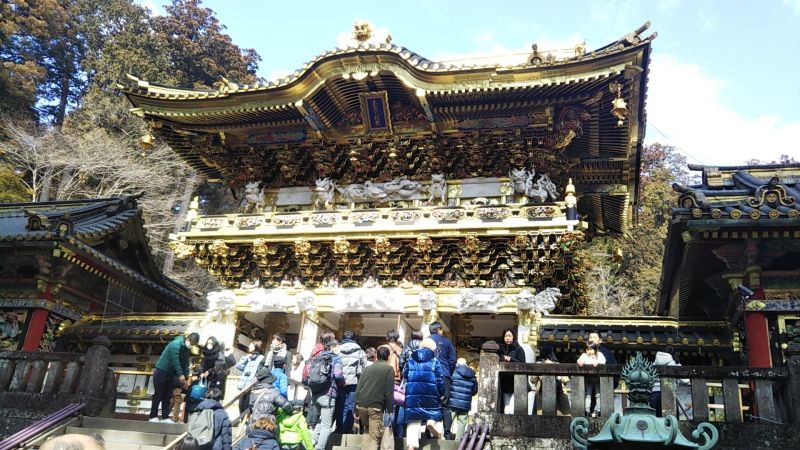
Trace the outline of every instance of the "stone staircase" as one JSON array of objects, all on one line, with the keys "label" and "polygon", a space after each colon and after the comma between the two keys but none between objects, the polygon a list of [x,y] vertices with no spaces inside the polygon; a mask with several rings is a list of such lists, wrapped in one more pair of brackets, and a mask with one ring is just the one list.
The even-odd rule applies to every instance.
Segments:
[{"label": "stone staircase", "polygon": [[[328,448],[332,450],[361,450],[361,435],[353,434],[340,435],[336,434],[332,434],[328,441]],[[459,445],[459,441],[425,439],[421,439],[419,450],[457,450]],[[399,450],[403,450],[407,449],[407,444],[405,439],[395,438],[395,449]]]},{"label": "stone staircase", "polygon": [[153,423],[145,421],[105,418],[83,416],[77,418],[71,423],[56,428],[45,437],[29,443],[23,448],[30,449],[37,449],[46,440],[51,437],[66,434],[76,433],[97,436],[103,439],[106,449],[121,450],[160,450],[186,431],[186,426],[181,424]]}]

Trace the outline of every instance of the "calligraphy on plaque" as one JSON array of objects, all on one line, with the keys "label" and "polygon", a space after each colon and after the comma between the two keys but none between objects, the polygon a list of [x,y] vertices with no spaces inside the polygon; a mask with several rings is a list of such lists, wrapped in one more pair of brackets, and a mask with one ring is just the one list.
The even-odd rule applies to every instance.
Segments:
[{"label": "calligraphy on plaque", "polygon": [[365,93],[360,94],[361,110],[366,133],[391,133],[391,120],[387,93],[384,91],[381,92]]}]

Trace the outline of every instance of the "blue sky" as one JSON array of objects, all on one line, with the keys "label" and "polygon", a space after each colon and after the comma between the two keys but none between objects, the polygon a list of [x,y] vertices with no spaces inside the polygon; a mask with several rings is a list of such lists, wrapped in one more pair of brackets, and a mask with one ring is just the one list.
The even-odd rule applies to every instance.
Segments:
[{"label": "blue sky", "polygon": [[[566,49],[585,39],[590,50],[612,42],[648,20],[653,24],[646,34],[656,31],[659,37],[654,41],[647,104],[648,122],[646,141],[667,143],[680,146],[691,162],[719,165],[739,164],[750,158],[777,159],[781,153],[800,157],[800,0],[745,1],[677,0],[640,1],[628,0],[578,1],[457,1],[407,0],[400,2],[311,1],[291,2],[245,0],[204,0],[203,5],[214,10],[237,45],[255,49],[262,57],[258,74],[268,79],[294,71],[315,55],[333,48],[350,32],[354,19],[363,19],[392,34],[393,41],[435,61],[500,54],[528,52],[533,42],[542,50]],[[161,15],[164,0],[137,0]]]}]

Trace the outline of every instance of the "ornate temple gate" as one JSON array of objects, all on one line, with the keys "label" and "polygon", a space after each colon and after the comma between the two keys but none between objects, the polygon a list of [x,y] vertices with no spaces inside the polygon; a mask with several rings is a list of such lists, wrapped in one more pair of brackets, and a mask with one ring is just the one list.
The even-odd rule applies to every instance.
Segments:
[{"label": "ornate temple gate", "polygon": [[638,190],[638,172],[651,37],[642,35],[649,23],[592,53],[582,44],[567,52],[547,52],[534,45],[530,54],[516,65],[458,66],[431,61],[380,36],[367,24],[357,25],[350,45],[317,57],[289,78],[268,84],[240,85],[226,80],[217,90],[203,91],[157,86],[132,76],[122,88],[134,107],[131,112],[145,119],[153,135],[166,141],[194,168],[209,179],[225,183],[240,198],[236,210],[203,215],[195,204],[186,230],[173,236],[172,247],[177,258],[191,258],[219,279],[227,290],[210,294],[212,311],[221,304],[236,312],[241,344],[256,336],[266,340],[275,329],[291,333],[303,355],[323,328],[357,331],[374,340],[397,328],[405,341],[410,329],[426,329],[435,318],[443,318],[448,333],[466,349],[477,346],[470,337],[498,339],[503,326],[518,324],[521,336],[529,336],[538,316],[548,312],[576,315],[586,312],[586,300],[576,248],[586,230],[597,234],[625,233]]}]

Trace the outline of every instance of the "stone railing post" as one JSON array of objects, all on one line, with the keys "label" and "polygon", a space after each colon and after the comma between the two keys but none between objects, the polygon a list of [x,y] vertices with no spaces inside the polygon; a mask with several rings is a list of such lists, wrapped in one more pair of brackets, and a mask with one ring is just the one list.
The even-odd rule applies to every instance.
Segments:
[{"label": "stone railing post", "polygon": [[85,357],[85,362],[81,371],[76,394],[93,398],[99,398],[103,397],[104,382],[106,378],[106,371],[109,365],[111,340],[104,336],[98,336],[92,340],[92,345],[88,350]]},{"label": "stone railing post", "polygon": [[499,395],[498,388],[499,383],[498,379],[499,359],[498,353],[499,347],[497,343],[493,341],[489,341],[484,343],[481,349],[479,367],[479,386],[478,413],[486,417],[497,411],[497,407]]},{"label": "stone railing post", "polygon": [[800,344],[795,342],[790,342],[784,352],[787,359],[787,367],[789,372],[788,387],[788,399],[791,422],[795,425],[800,425]]}]

